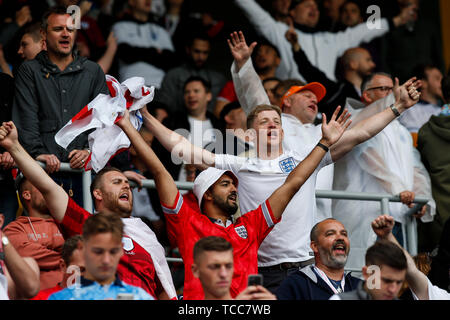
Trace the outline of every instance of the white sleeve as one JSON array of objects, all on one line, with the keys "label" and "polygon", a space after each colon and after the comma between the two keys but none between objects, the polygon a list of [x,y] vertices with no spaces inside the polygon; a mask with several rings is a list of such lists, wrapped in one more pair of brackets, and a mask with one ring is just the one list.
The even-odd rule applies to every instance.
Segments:
[{"label": "white sleeve", "polygon": [[347,103],[346,107],[352,115],[351,120],[352,118],[352,123],[350,128],[354,126],[359,122],[372,116],[378,113],[383,111],[390,105],[395,102],[395,98],[393,92],[387,96],[374,102],[366,107],[359,109],[354,109],[351,105]]},{"label": "white sleeve", "polygon": [[262,104],[271,104],[260,79],[253,66],[251,58],[245,63],[237,73],[236,71],[236,66],[234,60],[231,67],[231,72],[236,94],[240,104],[244,111],[248,115],[255,106]]},{"label": "white sleeve", "polygon": [[223,170],[229,170],[235,174],[236,175],[246,160],[246,158],[242,157],[235,156],[227,154],[215,154],[215,168]]},{"label": "white sleeve", "polygon": [[[279,23],[254,0],[235,0],[235,4],[242,9],[245,14],[251,23],[255,28],[257,32],[267,38],[272,44],[277,45],[279,41],[279,35],[277,26]],[[286,24],[286,30],[289,28]]]},{"label": "white sleeve", "polygon": [[[429,300],[450,300],[450,293],[432,284],[428,278],[428,294]],[[419,300],[415,293],[411,290],[414,300]]]},{"label": "white sleeve", "polygon": [[432,197],[431,186],[431,180],[429,175],[420,158],[420,154],[416,148],[413,148],[413,153],[414,175],[414,185],[413,190],[417,196],[423,196],[431,199],[428,203],[428,208],[425,214],[421,219],[424,223],[433,221],[434,216],[436,213],[436,205],[435,201]]},{"label": "white sleeve", "polygon": [[363,42],[370,42],[375,38],[383,35],[389,31],[389,24],[387,18],[382,18],[380,28],[369,29],[367,22],[364,22],[340,32],[334,34],[330,32],[330,37],[332,36],[337,47],[338,56],[341,56],[348,48],[357,47]]}]

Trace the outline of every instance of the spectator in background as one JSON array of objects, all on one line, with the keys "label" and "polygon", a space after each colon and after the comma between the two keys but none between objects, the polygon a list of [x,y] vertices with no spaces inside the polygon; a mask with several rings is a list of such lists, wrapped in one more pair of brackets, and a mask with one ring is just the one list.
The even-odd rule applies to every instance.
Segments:
[{"label": "spectator in background", "polygon": [[346,0],[323,0],[319,6],[320,13],[320,17],[317,26],[318,29],[322,31],[327,31],[334,32],[338,31],[340,12],[340,10],[344,4],[345,4]]},{"label": "spectator in background", "polygon": [[294,272],[285,279],[277,290],[276,295],[279,300],[327,300],[334,294],[350,291],[356,288],[360,280],[349,273],[344,272],[344,269],[350,248],[347,231],[342,223],[334,219],[330,218],[315,224],[310,233],[311,247],[314,253],[314,257],[315,261],[314,265],[307,266]]},{"label": "spectator in background", "polygon": [[274,105],[278,105],[280,103],[279,102],[276,98],[276,93],[275,89],[281,81],[281,80],[276,77],[271,77],[264,79],[262,82],[264,88],[269,98],[270,103]]},{"label": "spectator in background", "polygon": [[[252,59],[256,72],[262,82],[266,79],[274,78],[277,69],[280,64],[280,54],[276,46],[275,46],[266,40],[262,39],[257,43],[255,42],[251,44],[250,53],[254,55]],[[214,113],[218,118],[223,107],[227,104],[238,100],[233,81],[229,81],[219,94],[214,112]]]},{"label": "spectator in background", "polygon": [[61,281],[55,286],[46,290],[42,290],[34,297],[30,300],[47,300],[50,295],[63,289],[71,285],[76,281],[76,277],[83,276],[85,268],[81,245],[82,241],[82,235],[77,235],[66,239],[62,248],[61,257],[59,261],[59,265],[62,275]]},{"label": "spectator in background", "polygon": [[343,3],[339,9],[339,24],[337,28],[339,30],[344,30],[349,27],[353,27],[363,22],[364,21],[359,3],[354,1],[348,0]]},{"label": "spectator in background", "polygon": [[9,224],[4,230],[10,241],[17,251],[22,256],[28,256],[35,259],[40,269],[40,289],[43,290],[53,287],[59,282],[62,277],[60,266],[61,251],[64,243],[64,239],[59,227],[51,215],[42,194],[25,178],[20,173],[16,180],[16,187],[18,191],[19,197],[25,212],[14,221]]},{"label": "spectator in background", "polygon": [[308,82],[319,82],[325,86],[327,93],[322,101],[318,105],[320,111],[325,113],[330,118],[336,105],[345,106],[348,97],[356,100],[360,100],[361,93],[360,89],[363,78],[369,75],[373,72],[375,65],[370,54],[366,49],[359,47],[347,49],[339,60],[343,70],[343,79],[339,81],[335,81],[330,79],[320,70],[311,63],[302,49],[298,41],[297,34],[292,25],[286,33],[286,38],[291,43],[294,59],[299,68],[299,70]]},{"label": "spectator in background", "polygon": [[[184,0],[166,0],[167,7],[165,12],[161,19],[161,23],[171,36],[173,36],[179,24],[183,10]],[[152,4],[155,2],[152,0]]]},{"label": "spectator in background", "polygon": [[[333,190],[352,191],[374,193],[385,193],[393,195],[399,195],[401,202],[395,203],[389,202],[389,213],[395,218],[396,224],[394,233],[402,244],[404,236],[402,226],[410,217],[406,215],[416,195],[421,195],[431,200],[414,216],[424,222],[432,222],[436,206],[431,194],[431,186],[430,177],[420,159],[420,155],[413,146],[411,135],[398,121],[394,120],[375,136],[369,140],[359,145],[344,157],[335,163]],[[380,214],[380,207],[379,203],[368,201],[355,201],[339,199],[333,199],[333,217],[339,220],[346,226],[352,247],[347,264],[348,268],[359,269],[364,265],[364,254],[369,246],[376,242],[376,235],[370,228],[370,222]],[[418,100],[420,95],[413,90],[407,94],[398,92],[398,78],[395,85],[389,74],[375,73],[365,79],[361,88],[363,102],[366,106],[386,97],[386,104],[390,105],[393,101],[393,96],[397,99],[403,95]],[[358,116],[360,111],[348,107],[354,116]],[[420,84],[416,81],[413,88],[419,88]],[[392,110],[396,117],[400,114]],[[394,95],[389,95],[393,89]]]},{"label": "spectator in background", "polygon": [[215,153],[225,153],[235,155],[239,155],[253,148],[253,143],[250,139],[248,132],[246,135],[247,125],[247,117],[244,110],[243,111],[238,101],[225,105],[220,114],[220,120],[224,125],[223,136],[222,134],[223,144],[221,149],[216,143]]},{"label": "spectator in background", "polygon": [[156,94],[156,99],[166,105],[170,108],[171,113],[178,113],[184,110],[185,105],[183,88],[187,79],[194,76],[203,78],[209,82],[211,86],[211,100],[209,101],[207,109],[212,112],[216,103],[216,98],[226,81],[225,76],[207,66],[207,61],[210,54],[211,46],[209,38],[206,33],[197,33],[192,36],[186,47],[186,62],[182,65],[169,70],[164,77],[160,89]]},{"label": "spectator in background", "polygon": [[443,97],[441,82],[443,78],[441,71],[433,65],[428,64],[426,65],[419,65],[414,68],[413,73],[417,78],[422,81],[421,94],[421,99],[415,108],[404,113],[399,119],[400,123],[406,127],[413,135],[414,139],[414,143],[416,146],[417,134],[420,128],[429,120],[432,115],[440,115]]},{"label": "spectator in background", "polygon": [[15,36],[25,24],[32,22],[33,18],[31,13],[30,6],[26,4],[25,5],[19,4],[18,7],[16,3],[15,13],[12,18],[2,24],[0,30],[0,43],[4,48],[7,47]]},{"label": "spectator in background", "polygon": [[129,300],[154,300],[154,298],[141,288],[127,284],[121,280],[116,273],[119,265],[119,261],[124,254],[122,242],[124,234],[124,225],[119,216],[111,213],[100,212],[88,218],[83,226],[83,234],[82,249],[85,268],[84,275],[80,277],[79,282],[49,296],[48,300],[96,300],[119,299],[121,294],[130,295]]},{"label": "spectator in background", "polygon": [[289,11],[290,6],[291,4],[291,0],[271,0],[271,8],[270,12],[273,17],[276,21],[279,21],[288,24],[290,20]]},{"label": "spectator in background", "polygon": [[[232,300],[230,290],[234,269],[233,248],[230,242],[221,237],[213,236],[209,236],[201,239],[196,242],[193,249],[193,257],[192,272],[196,278],[200,279],[204,294],[204,300]],[[235,299],[238,300],[276,300],[275,296],[262,286],[250,286],[243,290]]]},{"label": "spectator in background", "polygon": [[[419,252],[431,252],[438,246],[439,242],[449,240],[448,235],[443,235],[443,229],[450,217],[450,188],[448,184],[448,180],[450,176],[450,154],[443,151],[449,149],[450,145],[450,136],[448,133],[450,129],[450,114],[449,110],[450,96],[450,76],[445,76],[442,81],[442,91],[445,104],[440,115],[432,115],[429,120],[420,129],[418,133],[418,144],[417,148],[421,154],[421,158],[431,177],[432,193],[436,203],[436,215],[434,221],[428,224],[419,224],[418,229],[419,239],[423,239],[419,244]],[[450,243],[441,248],[449,248],[447,253],[444,251],[440,252],[444,255],[448,255],[448,261],[450,261]],[[447,272],[446,278],[446,281],[449,281]]]},{"label": "spectator in background", "polygon": [[113,25],[112,30],[117,39],[118,47],[117,52],[117,56],[119,60],[119,81],[122,82],[127,79],[134,76],[141,76],[145,78],[145,85],[159,88],[166,72],[176,64],[173,44],[169,33],[155,22],[151,14],[151,0],[129,0],[128,4],[131,10],[130,14],[125,15],[121,20]]},{"label": "spectator in background", "polygon": [[383,37],[381,57],[383,71],[396,75],[401,82],[414,75],[411,68],[419,64],[433,63],[443,72],[445,69],[443,57],[441,34],[438,23],[432,21],[421,13],[419,0],[397,0],[398,6],[398,10],[406,12],[409,17],[406,17],[409,22],[391,31]]},{"label": "spectator in background", "polygon": [[[15,220],[17,211],[19,206],[18,205],[17,197],[14,185],[14,180],[11,171],[14,165],[14,161],[10,155],[5,149],[0,147],[0,213],[4,214],[3,226],[7,226],[11,222]],[[0,72],[0,119],[1,123],[6,122],[11,120],[11,112],[13,104],[14,90],[14,79],[9,75]]]},{"label": "spectator in background", "polygon": [[[165,119],[164,124],[172,130],[183,129],[183,135],[189,139],[195,146],[203,147],[216,141],[216,134],[221,128],[219,121],[208,109],[208,105],[212,98],[211,85],[208,81],[201,77],[197,76],[191,76],[185,81],[181,90],[184,97],[184,110],[181,110]],[[167,152],[161,144],[155,141],[154,147],[155,151],[165,164],[172,176],[175,180],[186,181],[185,173],[180,164],[173,163],[170,152]]]},{"label": "spectator in background", "polygon": [[380,240],[366,250],[365,259],[365,265],[362,270],[364,281],[359,283],[358,287],[353,291],[336,294],[331,297],[330,300],[398,300],[397,296],[402,286],[405,279],[407,268],[407,262],[406,257],[402,250],[398,246],[391,242],[386,240]]},{"label": "spectator in background", "polygon": [[85,106],[100,93],[109,93],[103,72],[99,65],[80,56],[73,50],[76,32],[67,22],[72,20],[64,7],[56,7],[51,9],[44,15],[41,26],[47,49],[42,51],[32,61],[26,61],[20,66],[16,75],[14,103],[12,113],[12,117],[21,132],[20,138],[25,148],[35,159],[46,163],[46,170],[61,184],[82,204],[81,176],[77,174],[54,173],[59,170],[61,162],[69,162],[71,168],[82,168],[89,154],[87,134],[83,134],[77,137],[69,146],[67,150],[57,145],[54,139],[55,134]]},{"label": "spectator in background", "polygon": [[34,59],[38,53],[39,53],[43,50],[46,50],[46,43],[41,33],[41,26],[39,22],[37,22],[32,24],[25,28],[24,33],[20,41],[20,45],[17,53],[22,59],[26,61]]},{"label": "spectator in background", "polygon": [[[328,78],[335,80],[335,70],[337,58],[342,55],[346,49],[358,46],[364,41],[370,41],[375,38],[383,35],[395,27],[407,22],[409,20],[403,19],[403,12],[392,19],[381,18],[380,23],[380,28],[369,29],[365,23],[360,24],[343,32],[336,33],[326,32],[317,32],[317,25],[320,14],[315,0],[292,0],[289,12],[294,24],[300,44],[311,63],[317,67],[326,74]],[[291,78],[304,80],[298,71],[298,67],[293,59],[291,48],[289,43],[284,36],[289,27],[287,24],[275,20],[253,0],[234,0],[235,4],[243,11],[254,27],[259,35],[264,37],[278,48],[281,58],[281,62],[276,75],[281,79]]]},{"label": "spectator in background", "polygon": [[0,236],[1,240],[0,247],[0,252],[2,255],[2,259],[0,259],[0,300],[10,300],[29,299],[35,296],[39,291],[39,268],[35,260],[29,257],[21,257],[9,240],[7,236],[2,233],[2,229],[4,220],[4,215],[0,213]]}]

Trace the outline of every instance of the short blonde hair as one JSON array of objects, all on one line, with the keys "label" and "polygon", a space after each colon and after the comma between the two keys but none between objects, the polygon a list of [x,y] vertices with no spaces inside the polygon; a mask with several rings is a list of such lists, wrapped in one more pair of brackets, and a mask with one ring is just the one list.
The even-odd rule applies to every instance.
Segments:
[{"label": "short blonde hair", "polygon": [[265,111],[276,111],[280,117],[280,121],[281,119],[281,113],[282,113],[281,109],[277,106],[273,105],[264,104],[262,105],[258,105],[252,109],[252,111],[248,114],[247,119],[247,128],[249,129],[253,127],[253,125],[254,121],[260,112]]}]

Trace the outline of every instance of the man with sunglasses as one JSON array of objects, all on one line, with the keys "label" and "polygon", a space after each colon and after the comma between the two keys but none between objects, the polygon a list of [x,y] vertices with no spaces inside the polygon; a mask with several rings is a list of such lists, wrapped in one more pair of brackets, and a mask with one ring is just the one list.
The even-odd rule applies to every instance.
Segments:
[{"label": "man with sunglasses", "polygon": [[[410,218],[406,214],[413,203],[416,194],[431,199],[429,203],[421,208],[414,216],[425,222],[431,222],[435,213],[435,203],[432,199],[430,177],[420,159],[420,155],[413,145],[412,137],[406,128],[396,118],[378,134],[355,148],[343,158],[335,163],[335,171],[333,189],[346,191],[390,194],[400,196],[401,203],[389,203],[389,214],[393,216],[396,222],[393,233],[403,245],[403,236],[402,225]],[[370,222],[380,214],[380,203],[372,201],[361,201],[339,200],[335,199],[332,206],[333,217],[343,223],[347,228],[352,249],[346,265],[347,268],[360,270],[364,263],[364,255],[368,247],[376,241],[377,237],[370,227]],[[397,117],[401,114],[395,110],[392,92],[394,87],[394,83],[390,75],[383,73],[374,73],[364,79],[361,87],[363,108],[376,101],[384,99]],[[354,116],[358,116],[361,109],[353,109],[347,105]],[[360,107],[353,103],[354,108]]]}]

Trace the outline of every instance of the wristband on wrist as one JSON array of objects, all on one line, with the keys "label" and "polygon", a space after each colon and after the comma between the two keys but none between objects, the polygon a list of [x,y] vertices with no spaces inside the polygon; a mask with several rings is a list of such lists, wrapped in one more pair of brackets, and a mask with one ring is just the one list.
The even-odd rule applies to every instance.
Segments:
[{"label": "wristband on wrist", "polygon": [[396,117],[400,116],[400,112],[398,110],[394,105],[395,104],[391,104],[390,107],[390,108]]},{"label": "wristband on wrist", "polygon": [[318,142],[317,146],[321,148],[327,152],[329,151],[329,148],[323,144],[319,142]]}]

